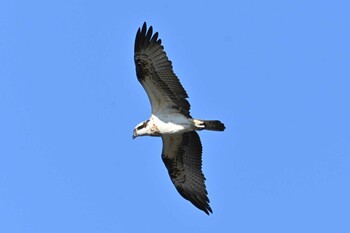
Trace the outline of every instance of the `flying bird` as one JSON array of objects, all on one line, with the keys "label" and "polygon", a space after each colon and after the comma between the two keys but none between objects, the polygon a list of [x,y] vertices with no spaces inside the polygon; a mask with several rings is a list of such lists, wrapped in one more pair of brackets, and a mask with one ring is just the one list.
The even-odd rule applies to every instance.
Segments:
[{"label": "flying bird", "polygon": [[199,137],[196,131],[203,130],[224,131],[225,127],[224,124],[217,120],[203,120],[192,118],[190,114],[190,105],[187,99],[188,95],[173,70],[172,63],[168,58],[161,43],[161,39],[158,39],[158,32],[153,34],[153,30],[152,26],[147,28],[146,21],[142,27],[138,29],[135,41],[134,56],[137,78],[147,93],[152,109],[151,114],[149,119],[137,125],[134,129],[133,134],[133,138],[140,136],[157,136],[162,137],[163,147],[161,156],[171,179],[178,192],[195,206],[207,214],[212,213],[205,184],[205,179],[202,169],[202,145]]}]

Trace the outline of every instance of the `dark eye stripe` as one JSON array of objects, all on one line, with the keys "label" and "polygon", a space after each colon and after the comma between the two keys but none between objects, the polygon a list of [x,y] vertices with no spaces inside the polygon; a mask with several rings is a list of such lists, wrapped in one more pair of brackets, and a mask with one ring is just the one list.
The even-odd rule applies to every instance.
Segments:
[{"label": "dark eye stripe", "polygon": [[145,127],[146,127],[149,121],[150,120],[148,120],[144,122],[142,126]]},{"label": "dark eye stripe", "polygon": [[148,119],[147,121],[143,122],[143,124],[137,127],[137,130],[139,130],[146,127],[149,121]]}]

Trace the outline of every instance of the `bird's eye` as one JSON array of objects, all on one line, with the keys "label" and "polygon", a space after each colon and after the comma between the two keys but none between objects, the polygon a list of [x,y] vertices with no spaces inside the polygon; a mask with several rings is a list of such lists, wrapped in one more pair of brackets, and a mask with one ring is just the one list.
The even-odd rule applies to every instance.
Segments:
[{"label": "bird's eye", "polygon": [[140,126],[139,127],[138,125],[137,130],[140,130],[145,126],[143,125]]}]

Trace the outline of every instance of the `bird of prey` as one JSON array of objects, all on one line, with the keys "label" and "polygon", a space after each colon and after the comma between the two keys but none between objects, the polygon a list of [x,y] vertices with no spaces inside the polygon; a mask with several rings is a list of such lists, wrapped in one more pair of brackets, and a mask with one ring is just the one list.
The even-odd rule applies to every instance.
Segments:
[{"label": "bird of prey", "polygon": [[142,27],[138,29],[136,36],[134,50],[134,60],[136,67],[137,78],[147,93],[152,109],[151,114],[149,119],[137,125],[134,129],[133,134],[133,138],[140,136],[158,136],[162,138],[163,145],[162,154],[162,159],[168,171],[170,178],[177,190],[181,195],[195,206],[207,214],[212,213],[207,194],[205,183],[205,178],[202,172],[202,147],[200,139],[196,131],[203,130],[224,131],[225,127],[224,124],[217,120],[202,120],[192,118],[190,114],[190,105],[187,99],[188,95],[173,70],[172,63],[168,58],[161,43],[161,39],[158,39],[158,32],[153,34],[153,30],[152,26],[147,28],[146,21]]}]

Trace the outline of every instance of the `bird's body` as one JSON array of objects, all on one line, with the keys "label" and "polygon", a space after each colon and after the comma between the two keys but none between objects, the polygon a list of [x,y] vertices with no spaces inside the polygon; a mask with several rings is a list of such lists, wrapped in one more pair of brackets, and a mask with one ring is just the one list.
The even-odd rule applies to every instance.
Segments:
[{"label": "bird's body", "polygon": [[195,130],[191,124],[191,120],[187,118],[180,114],[170,114],[172,115],[166,114],[162,114],[154,115],[152,114],[150,118],[150,123],[157,126],[160,134],[162,135],[169,134],[177,134]]},{"label": "bird's body", "polygon": [[197,207],[207,213],[212,212],[207,195],[204,176],[201,169],[202,162],[201,158],[202,152],[202,146],[196,130],[206,130],[223,131],[225,128],[224,124],[217,120],[201,120],[192,118],[190,114],[190,105],[187,99],[188,95],[182,86],[179,80],[173,71],[171,61],[169,61],[157,33],[153,34],[152,26],[148,30],[145,22],[143,26],[137,33],[135,43],[135,52],[134,56],[136,68],[137,78],[144,88],[149,98],[152,108],[152,112],[149,119],[137,125],[134,130],[133,138],[140,136],[161,136],[163,142],[162,159],[168,170],[169,175],[179,193]]},{"label": "bird's body", "polygon": [[147,126],[148,131],[146,135],[151,136],[157,136],[169,134],[180,134],[196,130],[200,130],[205,128],[202,121],[195,119],[189,118],[177,113],[178,114],[160,114],[154,115],[152,114],[147,122]]}]

